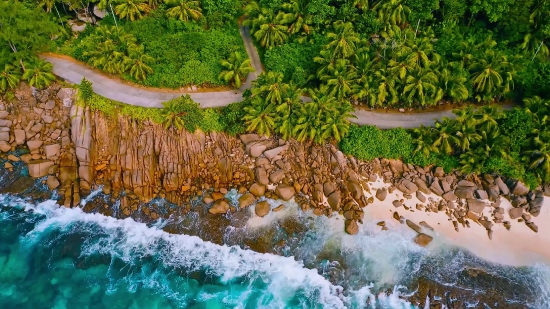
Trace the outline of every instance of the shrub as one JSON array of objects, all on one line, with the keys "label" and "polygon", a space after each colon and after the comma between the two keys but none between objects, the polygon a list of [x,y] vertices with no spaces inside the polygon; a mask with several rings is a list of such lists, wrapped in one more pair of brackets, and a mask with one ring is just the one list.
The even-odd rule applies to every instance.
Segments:
[{"label": "shrub", "polygon": [[201,123],[200,124],[200,129],[205,132],[210,132],[214,131],[216,132],[220,132],[224,131],[225,128],[223,124],[221,123],[220,118],[220,114],[218,109],[208,108],[204,110],[203,111],[203,119]]},{"label": "shrub", "polygon": [[360,127],[355,125],[350,128],[348,135],[341,140],[340,147],[344,153],[353,155],[357,158],[364,160],[371,160],[375,158],[401,159],[405,159],[411,156],[412,152],[412,136],[405,130],[400,128],[387,130],[383,131],[374,126],[362,126]]},{"label": "shrub", "polygon": [[80,96],[80,98],[86,102],[88,102],[92,97],[94,93],[93,91],[92,84],[93,83],[89,82],[86,78],[83,78],[79,86]]},{"label": "shrub", "polygon": [[240,102],[232,103],[227,106],[223,107],[221,111],[220,123],[225,128],[225,132],[229,134],[234,136],[245,132],[246,128],[244,121],[242,119],[245,114],[244,108],[245,104],[243,100]]}]

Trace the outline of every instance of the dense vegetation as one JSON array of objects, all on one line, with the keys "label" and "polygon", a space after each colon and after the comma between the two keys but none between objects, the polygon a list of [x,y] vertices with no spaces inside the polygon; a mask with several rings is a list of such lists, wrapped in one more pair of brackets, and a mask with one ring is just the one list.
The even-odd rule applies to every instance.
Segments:
[{"label": "dense vegetation", "polygon": [[533,85],[524,76],[546,64],[549,55],[548,44],[550,37],[550,2],[546,0],[499,1],[417,0],[295,0],[263,1],[248,3],[245,10],[249,18],[246,22],[252,27],[253,34],[262,50],[267,69],[284,73],[284,80],[302,86],[307,82],[309,87],[325,89],[326,93],[339,99],[346,99],[369,106],[419,107],[448,102],[481,101],[488,102],[511,98],[533,90]]},{"label": "dense vegetation", "polygon": [[[85,30],[62,47],[61,51],[108,73],[119,75],[128,80],[148,86],[174,88],[192,85],[211,87],[231,84],[236,86],[232,79],[227,79],[220,75],[226,69],[222,62],[230,60],[235,53],[243,57],[242,62],[246,61],[246,53],[237,26],[238,11],[231,5],[239,5],[231,1],[192,1],[168,0],[146,1],[113,1],[104,0],[100,1],[72,1],[67,8],[78,12],[91,11],[91,2],[111,13],[111,4],[116,17],[108,15],[94,27],[88,26]],[[52,16],[67,9],[66,5],[68,1],[60,1],[47,0],[42,2]],[[241,77],[245,78],[250,70],[242,70]]]}]

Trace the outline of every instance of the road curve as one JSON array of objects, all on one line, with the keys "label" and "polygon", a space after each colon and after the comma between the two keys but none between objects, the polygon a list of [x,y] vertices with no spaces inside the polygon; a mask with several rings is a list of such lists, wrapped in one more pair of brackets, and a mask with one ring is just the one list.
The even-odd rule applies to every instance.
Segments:
[{"label": "road curve", "polygon": [[[253,67],[256,71],[250,74],[246,81],[240,89],[232,91],[190,92],[181,92],[170,90],[154,89],[134,86],[124,83],[117,79],[108,76],[93,69],[88,66],[69,57],[52,54],[44,54],[40,56],[53,64],[53,73],[61,78],[73,83],[79,84],[84,77],[92,83],[94,92],[107,98],[124,103],[138,106],[154,108],[162,108],[162,102],[187,94],[203,108],[225,106],[242,100],[242,92],[250,87],[252,83],[263,70],[261,62],[256,49],[253,44],[247,27],[240,27],[240,33]],[[446,117],[454,118],[452,111],[445,111],[421,113],[393,113],[375,112],[357,109],[353,114],[357,117],[349,121],[362,125],[375,125],[382,129],[397,128],[395,127],[410,128],[419,127],[420,125],[431,126],[435,123],[435,119]]]}]

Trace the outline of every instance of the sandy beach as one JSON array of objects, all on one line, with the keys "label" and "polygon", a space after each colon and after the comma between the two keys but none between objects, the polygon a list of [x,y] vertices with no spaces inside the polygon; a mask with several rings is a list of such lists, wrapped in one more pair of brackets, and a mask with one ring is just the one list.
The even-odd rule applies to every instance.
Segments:
[{"label": "sandy beach", "polygon": [[[443,243],[459,246],[486,260],[497,263],[515,266],[524,266],[542,262],[550,263],[550,210],[550,199],[546,196],[540,215],[531,219],[538,227],[538,233],[533,232],[525,223],[510,219],[508,211],[512,206],[509,201],[502,197],[501,207],[505,209],[504,220],[511,221],[511,229],[508,231],[503,224],[494,224],[492,239],[489,239],[487,231],[484,227],[470,220],[470,228],[459,225],[459,232],[455,231],[454,227],[448,216],[443,212],[434,213],[416,210],[415,205],[421,202],[415,197],[405,200],[404,205],[409,206],[409,211],[403,207],[395,208],[391,202],[404,198],[402,192],[396,190],[383,201],[374,198],[374,203],[364,208],[365,214],[364,224],[374,221],[385,221],[388,229],[410,229],[406,224],[402,224],[392,217],[396,210],[399,215],[416,223],[424,221],[434,228],[434,232],[424,228],[424,233],[433,236],[434,240],[428,245],[428,249],[434,250]],[[390,186],[380,181],[368,183],[372,193],[364,192],[368,197],[373,196],[378,188]],[[495,208],[486,207],[483,214],[491,218],[490,212]],[[440,200],[439,196],[432,194],[425,197]]]}]

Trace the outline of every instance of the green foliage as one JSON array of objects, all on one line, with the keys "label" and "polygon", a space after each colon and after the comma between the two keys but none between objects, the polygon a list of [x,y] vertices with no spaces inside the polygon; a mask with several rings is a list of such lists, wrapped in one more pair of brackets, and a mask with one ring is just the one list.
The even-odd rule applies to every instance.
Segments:
[{"label": "green foliage", "polygon": [[403,159],[410,158],[413,152],[412,145],[413,140],[410,134],[401,128],[386,130],[381,130],[374,126],[367,126],[351,126],[349,134],[340,142],[340,147],[344,153],[352,155],[359,159],[366,160],[371,160],[375,158],[380,158]]},{"label": "green foliage", "polygon": [[243,118],[245,114],[244,108],[245,102],[243,101],[230,104],[222,108],[220,114],[220,124],[225,128],[225,132],[229,134],[234,136],[245,132],[246,128],[244,124]]},{"label": "green foliage", "polygon": [[534,122],[531,114],[522,109],[515,109],[507,113],[507,116],[502,123],[501,127],[505,135],[509,136],[510,140],[510,148],[511,152],[515,153],[519,153],[523,147],[526,141],[528,135],[534,128]]},{"label": "green foliage", "polygon": [[94,93],[93,91],[92,84],[93,83],[89,82],[86,78],[83,78],[79,86],[79,91],[80,97],[84,102],[88,102],[92,97]]},{"label": "green foliage", "polygon": [[433,166],[442,167],[447,174],[460,166],[458,159],[456,157],[434,152],[432,152],[427,156],[419,152],[417,152],[408,157],[403,158],[404,162],[415,165],[424,167],[429,166]]},{"label": "green foliage", "polygon": [[209,108],[204,110],[203,111],[203,118],[201,122],[200,123],[200,129],[204,132],[220,132],[224,131],[225,127],[221,120],[220,110],[216,109]]}]

